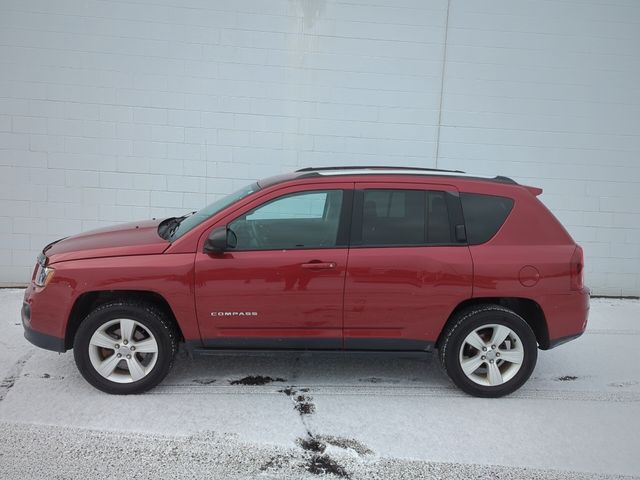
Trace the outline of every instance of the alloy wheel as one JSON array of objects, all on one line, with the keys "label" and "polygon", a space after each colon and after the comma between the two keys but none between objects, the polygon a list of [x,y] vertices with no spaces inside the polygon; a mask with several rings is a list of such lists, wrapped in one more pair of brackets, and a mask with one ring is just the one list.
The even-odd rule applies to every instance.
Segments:
[{"label": "alloy wheel", "polygon": [[158,358],[158,344],[152,333],[142,324],[132,319],[122,318],[109,321],[100,326],[93,334],[89,342],[89,358],[94,369],[103,377],[111,381],[119,383],[132,383],[142,379],[153,370]]},{"label": "alloy wheel", "polygon": [[510,328],[500,324],[488,324],[475,329],[466,336],[460,348],[459,357],[460,365],[464,374],[475,383],[484,386],[494,386],[501,385],[509,381],[519,372],[524,360],[524,349],[522,341],[516,333]]}]

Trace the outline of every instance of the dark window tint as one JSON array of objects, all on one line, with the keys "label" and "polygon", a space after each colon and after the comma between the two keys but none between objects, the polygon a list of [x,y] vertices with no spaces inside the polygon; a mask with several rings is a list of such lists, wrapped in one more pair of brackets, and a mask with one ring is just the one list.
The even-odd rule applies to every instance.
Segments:
[{"label": "dark window tint", "polygon": [[259,250],[336,247],[342,204],[343,190],[328,190],[326,191],[312,191],[297,193],[280,197],[260,206],[231,222],[228,227],[237,235],[237,250]]},{"label": "dark window tint", "polygon": [[365,190],[364,197],[362,223],[362,245],[417,245],[425,243],[425,192],[414,190]]},{"label": "dark window tint", "polygon": [[416,245],[435,244],[451,244],[451,231],[446,197],[447,193],[435,191],[431,192],[419,190],[390,190],[365,190],[363,195],[362,224],[361,242],[355,243],[367,246]]},{"label": "dark window tint", "polygon": [[467,238],[469,244],[478,244],[485,243],[493,237],[504,223],[513,206],[514,202],[511,198],[471,193],[461,193],[460,195],[466,226]]},{"label": "dark window tint", "polygon": [[430,191],[427,195],[427,243],[432,244],[447,244],[452,242],[452,235],[449,217],[449,213],[447,203],[447,193],[439,191]]}]

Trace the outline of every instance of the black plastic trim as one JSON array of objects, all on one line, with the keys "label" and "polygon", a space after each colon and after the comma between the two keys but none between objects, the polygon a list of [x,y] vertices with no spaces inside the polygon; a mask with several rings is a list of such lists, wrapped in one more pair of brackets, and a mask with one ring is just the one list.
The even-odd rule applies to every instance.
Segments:
[{"label": "black plastic trim", "polygon": [[363,241],[362,239],[363,221],[364,199],[364,190],[359,189],[354,191],[353,198],[353,204],[351,220],[351,227],[350,248],[362,246]]},{"label": "black plastic trim", "polygon": [[374,353],[395,352],[407,352],[426,353],[433,350],[435,342],[406,339],[380,338],[348,338],[344,340],[346,346],[342,347],[342,338],[279,337],[275,338],[261,337],[241,337],[239,338],[212,338],[185,342],[185,349],[189,352],[202,355],[211,354],[227,354],[247,352],[305,352],[309,351],[324,352],[370,352]]},{"label": "black plastic trim", "polygon": [[336,247],[340,247],[344,248],[349,246],[351,229],[351,221],[354,198],[354,192],[353,188],[348,190],[343,190],[343,195],[338,229],[336,241]]},{"label": "black plastic trim", "polygon": [[551,340],[549,342],[544,348],[541,347],[542,350],[549,350],[556,347],[568,342],[576,339],[580,337],[584,332],[579,332],[581,333],[566,336]]},{"label": "black plastic trim", "polygon": [[64,339],[38,332],[28,327],[23,322],[24,332],[24,336],[29,342],[38,347],[49,350],[61,353],[66,351]]},{"label": "black plastic trim", "polygon": [[[452,242],[457,245],[467,245],[466,227],[459,192],[445,191],[446,195],[445,196],[449,217]],[[462,230],[464,231],[464,239],[457,240],[457,231],[458,226],[462,226]]]}]

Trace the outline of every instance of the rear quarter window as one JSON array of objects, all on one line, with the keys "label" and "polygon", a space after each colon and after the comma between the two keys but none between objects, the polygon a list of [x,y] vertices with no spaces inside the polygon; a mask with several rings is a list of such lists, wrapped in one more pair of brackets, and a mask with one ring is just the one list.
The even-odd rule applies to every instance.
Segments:
[{"label": "rear quarter window", "polygon": [[493,238],[505,221],[512,209],[514,204],[513,198],[473,193],[460,193],[460,197],[466,226],[467,239],[469,244],[474,245],[481,244],[486,242]]}]

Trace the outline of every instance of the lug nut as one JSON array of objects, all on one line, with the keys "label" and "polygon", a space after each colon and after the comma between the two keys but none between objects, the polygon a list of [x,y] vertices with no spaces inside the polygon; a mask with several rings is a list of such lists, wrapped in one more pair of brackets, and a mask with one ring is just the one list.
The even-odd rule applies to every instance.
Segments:
[{"label": "lug nut", "polygon": [[494,362],[494,360],[490,360],[490,363],[493,364]]},{"label": "lug nut", "polygon": [[126,341],[125,339],[123,342],[124,345],[127,345],[128,343],[127,339]]},{"label": "lug nut", "polygon": [[117,359],[118,358],[122,357],[122,354],[118,353],[117,355]]},{"label": "lug nut", "polygon": [[496,353],[496,357],[500,357],[500,353]]},{"label": "lug nut", "polygon": [[496,349],[496,345],[492,345],[491,347],[492,349]]},{"label": "lug nut", "polygon": [[484,360],[482,361],[486,360],[486,356],[481,356],[481,360]]},{"label": "lug nut", "polygon": [[135,351],[135,347],[133,346],[131,346],[130,349],[130,351]]},{"label": "lug nut", "polygon": [[127,354],[126,357],[127,359],[131,359],[131,355],[129,354]]},{"label": "lug nut", "polygon": [[486,349],[488,348],[484,347],[481,349],[485,352],[488,350]]},{"label": "lug nut", "polygon": [[115,344],[115,349],[119,349],[120,347],[120,345],[119,344]]}]

